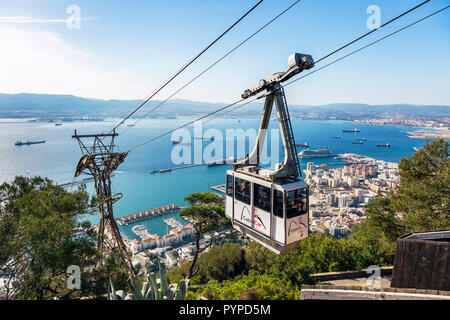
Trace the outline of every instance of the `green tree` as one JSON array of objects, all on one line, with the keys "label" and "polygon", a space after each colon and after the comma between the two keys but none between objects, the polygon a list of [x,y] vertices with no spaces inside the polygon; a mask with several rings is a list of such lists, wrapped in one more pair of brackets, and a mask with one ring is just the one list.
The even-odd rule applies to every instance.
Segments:
[{"label": "green tree", "polygon": [[[68,192],[48,179],[37,177],[33,178],[17,177],[12,183],[5,183],[0,186],[0,199],[4,200],[0,208],[0,273],[9,275],[10,280],[17,280],[12,292],[8,292],[9,297],[13,296],[20,299],[67,299],[106,293],[107,284],[102,285],[98,280],[109,276],[107,270],[108,266],[98,269],[99,254],[96,248],[96,232],[91,228],[89,223],[79,221],[89,208],[89,196],[83,185],[74,192]],[[71,265],[80,266],[82,285],[80,290],[67,288],[67,268]],[[76,231],[84,231],[77,235]]]},{"label": "green tree", "polygon": [[378,195],[376,199],[369,204],[367,211],[367,219],[361,230],[356,232],[361,239],[365,237],[379,238],[381,247],[383,242],[390,242],[393,248],[396,239],[403,234],[415,232],[450,229],[450,172],[449,143],[444,140],[427,141],[425,146],[417,151],[411,156],[402,159],[399,164],[399,170],[400,184],[397,189],[386,196]]},{"label": "green tree", "polygon": [[392,194],[392,206],[396,212],[400,213],[398,220],[407,232],[429,231],[446,229],[450,228],[450,156],[449,142],[441,139],[431,142],[429,142],[410,157],[403,158],[399,165],[401,183],[396,193]]},{"label": "green tree", "polygon": [[230,225],[230,221],[225,216],[223,199],[224,198],[214,193],[204,192],[206,193],[194,193],[184,198],[184,200],[189,202],[190,206],[181,212],[180,216],[190,219],[193,223],[195,238],[195,249],[193,259],[187,272],[186,279],[190,279],[197,274],[199,267],[195,268],[199,254],[212,245],[213,241],[213,236],[209,244],[203,245],[200,244],[201,237],[207,233]]}]

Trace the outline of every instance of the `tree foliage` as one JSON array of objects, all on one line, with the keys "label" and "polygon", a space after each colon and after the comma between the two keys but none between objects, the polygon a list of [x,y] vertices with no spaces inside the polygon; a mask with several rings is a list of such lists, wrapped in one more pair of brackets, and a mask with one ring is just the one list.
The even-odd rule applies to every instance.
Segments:
[{"label": "tree foliage", "polygon": [[367,237],[378,238],[380,246],[389,241],[393,247],[396,239],[400,236],[407,233],[450,229],[450,173],[449,142],[442,140],[436,140],[427,143],[424,147],[415,152],[412,156],[403,158],[399,164],[399,170],[400,184],[396,191],[390,193],[386,196],[379,195],[376,199],[369,204],[367,211],[367,219],[361,230],[355,233],[360,237]]},{"label": "tree foliage", "polygon": [[[96,247],[96,233],[87,222],[81,222],[80,218],[89,210],[89,197],[83,185],[74,192],[68,192],[48,179],[37,177],[33,178],[17,177],[12,183],[5,183],[0,186],[0,199],[5,199],[0,206],[0,273],[9,275],[9,279],[17,281],[13,291],[8,294],[20,299],[65,299],[106,293],[107,283],[102,284],[104,278],[108,279],[108,270],[119,274],[117,264],[110,258],[104,266],[96,268],[100,257]],[[82,286],[80,290],[67,288],[67,268],[71,265],[80,266]],[[86,232],[81,235],[76,235],[77,228],[83,228]]]},{"label": "tree foliage", "polygon": [[[221,246],[214,246],[208,251],[199,256],[197,263],[199,270],[195,276],[190,280],[190,284],[204,284],[214,280],[221,282],[228,279],[232,279],[239,275],[247,273],[248,270],[245,259],[245,249],[239,243],[228,243]],[[176,283],[183,279],[188,272],[189,264],[187,263],[180,266],[169,269],[167,276],[171,283]]]},{"label": "tree foliage", "polygon": [[195,268],[199,254],[212,245],[212,238],[208,245],[201,246],[200,241],[202,236],[207,233],[230,225],[230,221],[226,218],[224,210],[223,198],[215,193],[206,192],[204,193],[194,193],[184,198],[185,201],[188,201],[191,206],[183,210],[180,214],[180,216],[185,217],[192,221],[196,240],[195,243],[195,249],[194,256],[186,275],[185,279],[190,279],[197,274],[199,270],[198,266]]},{"label": "tree foliage", "polygon": [[261,274],[253,269],[248,275],[240,276],[233,280],[225,280],[222,286],[216,281],[212,281],[204,288],[195,292],[188,292],[186,295],[186,299],[196,299],[201,296],[211,300],[286,300],[299,299],[300,295],[300,290],[295,286],[289,283],[280,281],[278,277],[267,274]]}]

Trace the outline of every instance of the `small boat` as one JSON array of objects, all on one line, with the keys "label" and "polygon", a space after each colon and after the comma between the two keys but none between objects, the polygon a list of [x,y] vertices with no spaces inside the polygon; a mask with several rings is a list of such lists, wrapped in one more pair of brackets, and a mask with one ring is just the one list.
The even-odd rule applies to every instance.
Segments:
[{"label": "small boat", "polygon": [[134,124],[129,124],[126,126],[130,127],[134,127],[136,125]]},{"label": "small boat", "polygon": [[343,132],[348,133],[354,133],[361,132],[356,128],[353,130],[343,130]]},{"label": "small boat", "polygon": [[363,144],[363,141],[353,141],[352,144]]},{"label": "small boat", "polygon": [[390,144],[388,143],[384,144],[377,144],[377,147],[390,147]]},{"label": "small boat", "polygon": [[56,122],[55,125],[56,126],[62,126],[62,123],[60,123]]},{"label": "small boat", "polygon": [[331,138],[340,139],[340,136],[334,136]]},{"label": "small boat", "polygon": [[366,138],[363,138],[359,139],[354,139],[357,141],[367,141],[367,139]]},{"label": "small boat", "polygon": [[44,140],[42,141],[28,141],[24,142],[20,141],[16,141],[15,144],[17,146],[27,145],[38,144],[45,143],[46,141]]}]

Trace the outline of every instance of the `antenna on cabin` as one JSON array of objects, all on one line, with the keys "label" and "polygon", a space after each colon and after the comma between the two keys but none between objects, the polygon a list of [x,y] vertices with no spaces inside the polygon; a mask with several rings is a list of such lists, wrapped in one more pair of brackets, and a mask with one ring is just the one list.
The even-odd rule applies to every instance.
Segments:
[{"label": "antenna on cabin", "polygon": [[130,268],[133,274],[135,274],[127,253],[125,244],[123,240],[114,217],[113,210],[113,204],[122,198],[122,193],[111,194],[111,173],[123,162],[129,151],[119,153],[117,146],[114,145],[114,140],[118,135],[114,130],[108,134],[98,134],[78,135],[76,129],[72,138],[77,139],[82,153],[83,154],[78,163],[74,177],[77,177],[83,173],[93,177],[97,199],[97,205],[100,216],[100,221],[98,231],[98,238],[97,247],[101,254],[100,263],[102,263],[104,254],[115,250],[119,250]]}]

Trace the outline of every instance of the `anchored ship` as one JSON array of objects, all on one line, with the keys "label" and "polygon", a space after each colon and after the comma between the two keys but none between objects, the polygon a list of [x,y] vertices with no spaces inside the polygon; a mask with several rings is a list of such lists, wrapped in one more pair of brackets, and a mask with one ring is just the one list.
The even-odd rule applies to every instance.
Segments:
[{"label": "anchored ship", "polygon": [[352,130],[343,130],[344,133],[352,133],[361,132],[356,128]]},{"label": "anchored ship", "polygon": [[190,142],[180,141],[172,140],[172,144],[178,144],[185,145],[189,145],[192,143]]},{"label": "anchored ship", "polygon": [[299,158],[322,158],[333,157],[337,156],[337,155],[333,153],[327,148],[322,148],[324,149],[310,150],[304,150],[302,151],[298,154]]},{"label": "anchored ship", "polygon": [[388,143],[384,144],[377,144],[377,147],[390,147],[390,144]]},{"label": "anchored ship", "polygon": [[15,144],[17,146],[28,145],[35,144],[39,144],[47,142],[44,140],[42,141],[28,141],[24,142],[20,141],[16,141]]},{"label": "anchored ship", "polygon": [[304,147],[308,148],[309,146],[308,142],[303,143],[305,144],[296,144],[297,147]]},{"label": "anchored ship", "polygon": [[194,139],[206,141],[214,141],[215,138],[213,137],[208,138],[206,137],[194,137]]}]

